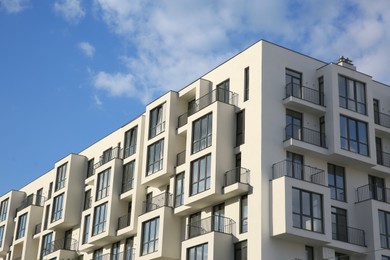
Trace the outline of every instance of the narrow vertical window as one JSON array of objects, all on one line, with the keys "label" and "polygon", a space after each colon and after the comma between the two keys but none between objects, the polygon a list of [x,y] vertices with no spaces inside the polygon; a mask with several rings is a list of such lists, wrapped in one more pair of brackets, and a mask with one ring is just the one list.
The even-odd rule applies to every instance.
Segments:
[{"label": "narrow vertical window", "polygon": [[249,67],[246,67],[244,70],[244,101],[247,101],[249,98]]},{"label": "narrow vertical window", "polygon": [[56,182],[55,187],[55,191],[57,191],[61,189],[65,186],[66,174],[67,167],[67,163],[64,164],[57,168]]},{"label": "narrow vertical window", "polygon": [[389,249],[390,247],[390,213],[380,210],[378,211],[379,217],[379,228],[381,247]]},{"label": "narrow vertical window", "polygon": [[94,215],[93,230],[92,235],[96,235],[101,233],[105,231],[106,227],[107,208],[107,203],[105,203],[96,207],[95,206]]},{"label": "narrow vertical window", "polygon": [[147,221],[142,224],[142,242],[141,255],[144,255],[152,253],[158,250],[159,230],[159,217],[158,217],[151,220]]},{"label": "narrow vertical window", "polygon": [[52,250],[52,234],[54,233],[50,233],[46,235],[45,235],[42,240],[41,254],[41,258],[42,258],[47,255],[51,253],[53,253],[52,252],[54,248]]},{"label": "narrow vertical window", "polygon": [[102,159],[102,164],[104,164],[108,162],[112,159],[112,151],[113,151],[112,147],[108,149],[103,152]]},{"label": "narrow vertical window", "polygon": [[196,160],[191,163],[191,189],[190,194],[193,195],[197,194],[206,190],[210,189],[211,173],[211,154],[204,156]]},{"label": "narrow vertical window", "polygon": [[212,145],[212,114],[208,114],[197,120],[193,122],[192,146],[192,153],[195,153],[208,147]]},{"label": "narrow vertical window", "polygon": [[96,201],[97,201],[108,196],[109,195],[110,179],[110,175],[111,169],[108,169],[98,174],[98,181],[96,193]]},{"label": "narrow vertical window", "polygon": [[110,260],[119,260],[120,258],[120,242],[116,242],[112,244],[111,251],[111,255]]},{"label": "narrow vertical window", "polygon": [[148,176],[158,171],[162,170],[163,166],[164,145],[164,139],[162,139],[148,146],[147,163],[147,171],[146,176]]},{"label": "narrow vertical window", "polygon": [[348,242],[348,236],[347,217],[347,211],[343,209],[335,207],[331,207],[332,230],[332,239],[340,241]]},{"label": "narrow vertical window", "polygon": [[122,188],[122,193],[126,192],[133,189],[134,183],[134,176],[135,160],[132,161],[128,163],[123,166]]},{"label": "narrow vertical window", "polygon": [[83,210],[86,210],[90,208],[91,206],[92,200],[91,195],[91,191],[90,189],[86,191],[85,190],[84,197],[84,205]]},{"label": "narrow vertical window", "polygon": [[247,260],[247,240],[245,240],[234,244],[234,260]]},{"label": "narrow vertical window", "polygon": [[46,230],[47,228],[48,223],[49,219],[50,207],[50,205],[47,205],[45,211],[45,216],[43,230]]},{"label": "narrow vertical window", "polygon": [[16,235],[16,239],[20,239],[20,238],[24,237],[26,229],[27,217],[27,213],[23,214],[24,215],[19,216],[18,222],[18,226]]},{"label": "narrow vertical window", "polygon": [[0,227],[0,248],[2,248],[3,243],[4,231],[5,225],[4,225]]},{"label": "narrow vertical window", "polygon": [[93,256],[93,260],[103,260],[103,250],[102,248],[100,249],[95,250]]},{"label": "narrow vertical window", "polygon": [[314,260],[314,248],[310,246],[305,246],[305,259],[308,260]]},{"label": "narrow vertical window", "polygon": [[339,166],[331,164],[328,164],[328,184],[331,190],[331,199],[342,201],[346,201],[345,182],[345,171],[344,167]]},{"label": "narrow vertical window", "polygon": [[90,219],[90,215],[86,215],[84,218],[83,235],[82,239],[82,243],[84,244],[88,243],[89,239],[89,233]]},{"label": "narrow vertical window", "polygon": [[236,114],[236,146],[240,146],[240,145],[245,143],[245,110],[242,110]]},{"label": "narrow vertical window", "polygon": [[6,199],[2,201],[0,205],[0,222],[5,220],[7,216],[8,203],[8,199]]},{"label": "narrow vertical window", "polygon": [[52,215],[51,222],[54,222],[60,219],[61,219],[63,210],[63,202],[64,194],[62,194],[55,197],[53,203]]},{"label": "narrow vertical window", "polygon": [[137,131],[138,127],[136,126],[129,130],[125,133],[124,150],[124,158],[126,158],[132,155],[136,152]]},{"label": "narrow vertical window", "polygon": [[248,230],[248,197],[249,196],[245,195],[241,197],[240,206],[240,233],[246,233]]},{"label": "narrow vertical window", "polygon": [[48,198],[49,200],[52,196],[52,193],[53,183],[52,181],[49,185]]},{"label": "narrow vertical window", "polygon": [[127,260],[131,260],[134,259],[133,248],[134,241],[133,237],[129,237],[131,238],[127,238],[125,244],[125,258],[123,259]]},{"label": "narrow vertical window", "polygon": [[175,207],[177,207],[183,205],[184,201],[184,172],[183,172],[176,175],[175,182]]},{"label": "narrow vertical window", "polygon": [[189,216],[188,233],[188,237],[191,238],[201,235],[204,233],[204,229],[202,229],[201,222],[201,212],[197,212]]},{"label": "narrow vertical window", "polygon": [[216,86],[217,92],[217,101],[223,102],[226,103],[230,103],[230,80],[228,79],[223,82],[219,84]]},{"label": "narrow vertical window", "polygon": [[324,77],[322,76],[318,78],[319,92],[319,105],[324,106]]},{"label": "narrow vertical window", "polygon": [[42,188],[38,190],[37,189],[36,200],[36,205],[39,206],[43,206],[44,198],[42,194],[43,194],[43,188]]},{"label": "narrow vertical window", "polygon": [[149,130],[149,139],[150,139],[156,136],[161,133],[165,130],[165,104],[163,104],[159,106],[150,111]]},{"label": "narrow vertical window", "polygon": [[87,166],[87,178],[93,176],[94,174],[94,158],[93,158],[89,160]]},{"label": "narrow vertical window", "polygon": [[288,97],[293,96],[298,98],[302,98],[302,74],[299,72],[294,71],[286,68],[285,74],[286,80],[286,97]]}]

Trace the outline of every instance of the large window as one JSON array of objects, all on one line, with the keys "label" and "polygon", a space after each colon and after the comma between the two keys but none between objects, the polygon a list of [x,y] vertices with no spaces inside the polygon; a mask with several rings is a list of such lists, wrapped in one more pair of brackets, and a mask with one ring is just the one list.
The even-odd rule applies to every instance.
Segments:
[{"label": "large window", "polygon": [[331,164],[328,164],[328,183],[331,190],[331,199],[342,201],[346,201],[345,182],[345,176],[344,167],[339,166]]},{"label": "large window", "polygon": [[133,237],[131,237],[126,239],[124,251],[124,260],[130,260],[134,259],[134,252],[133,247],[134,241]]},{"label": "large window", "polygon": [[301,92],[302,80],[302,74],[299,72],[294,71],[286,68],[285,74],[286,80],[286,95],[288,96],[292,96],[300,98],[302,98]]},{"label": "large window", "polygon": [[97,201],[108,196],[109,195],[110,179],[110,173],[111,169],[108,169],[103,172],[99,173],[98,177],[98,181],[96,193],[96,201]]},{"label": "large window", "polygon": [[20,216],[19,217],[18,222],[18,226],[16,235],[16,239],[18,239],[24,237],[26,228],[27,220],[27,213],[24,214]]},{"label": "large window", "polygon": [[159,134],[165,130],[165,112],[164,110],[165,104],[163,104],[150,111],[149,131],[149,139],[153,138],[154,137]]},{"label": "large window", "polygon": [[57,191],[61,189],[65,186],[66,177],[67,163],[64,164],[57,168],[56,182],[55,185],[55,191]]},{"label": "large window", "polygon": [[291,110],[287,109],[286,112],[286,128],[285,132],[286,136],[286,140],[290,139],[291,138],[298,140],[302,140],[302,127],[303,117],[301,113]]},{"label": "large window", "polygon": [[208,244],[206,243],[204,244],[198,245],[187,249],[187,260],[207,260],[208,258]]},{"label": "large window", "polygon": [[234,244],[234,260],[247,260],[247,240],[245,240]]},{"label": "large window", "polygon": [[106,226],[107,208],[107,203],[105,203],[94,208],[94,215],[93,228],[92,235],[96,235],[105,231]]},{"label": "large window", "polygon": [[340,116],[340,136],[341,148],[352,152],[367,156],[369,155],[367,125],[365,122],[360,121],[350,118],[344,116]]},{"label": "large window", "polygon": [[195,153],[208,147],[212,145],[212,114],[208,114],[197,120],[193,122],[193,126],[192,147],[192,153]]},{"label": "large window", "polygon": [[221,83],[216,86],[217,92],[217,101],[220,101],[226,103],[230,103],[230,80],[228,79]]},{"label": "large window", "polygon": [[191,163],[191,189],[190,194],[193,195],[197,194],[206,190],[210,189],[211,169],[211,154],[204,156],[196,160]]},{"label": "large window", "polygon": [[132,161],[128,163],[123,166],[122,188],[122,193],[123,193],[132,189],[133,189],[134,183],[134,176],[135,160]]},{"label": "large window", "polygon": [[241,197],[240,206],[240,233],[244,233],[248,231],[248,197],[249,196],[245,195]]},{"label": "large window", "polygon": [[125,133],[124,154],[124,158],[126,158],[132,155],[136,152],[137,131],[138,127],[136,126],[129,130]]},{"label": "large window", "polygon": [[294,188],[292,190],[293,221],[293,225],[294,227],[316,232],[323,232],[323,224],[322,203],[322,199],[321,195],[298,189]]},{"label": "large window", "polygon": [[141,255],[145,255],[151,253],[152,253],[158,250],[159,229],[159,217],[158,217],[151,220],[147,221],[142,224],[142,244]]},{"label": "large window", "polygon": [[184,201],[184,172],[183,172],[176,175],[175,182],[175,207],[177,207],[183,205]]},{"label": "large window", "polygon": [[347,211],[343,209],[334,207],[331,207],[332,225],[332,239],[346,242],[348,241],[347,220]]},{"label": "large window", "polygon": [[63,202],[64,194],[62,194],[55,197],[54,198],[52,211],[52,215],[51,222],[54,222],[60,219],[61,219],[63,210]]},{"label": "large window", "polygon": [[43,235],[41,250],[41,258],[42,258],[47,255],[51,253],[52,251],[52,233],[50,233],[44,236]]},{"label": "large window", "polygon": [[380,235],[381,247],[384,248],[390,249],[390,213],[388,212],[382,211],[380,210],[378,211],[379,215],[379,221]]},{"label": "large window", "polygon": [[0,249],[2,246],[3,239],[4,233],[5,225],[4,225],[0,227]]},{"label": "large window", "polygon": [[164,143],[164,142],[164,138],[148,146],[147,165],[147,173],[146,175],[148,176],[156,172],[161,170],[163,166]]},{"label": "large window", "polygon": [[249,67],[246,67],[244,71],[244,101],[247,101],[249,98]]},{"label": "large window", "polygon": [[365,84],[361,82],[350,79],[343,76],[339,75],[339,106],[350,110],[355,111],[361,114],[366,114],[366,101]]},{"label": "large window", "polygon": [[242,110],[236,114],[236,146],[238,146],[245,143],[245,110]]},{"label": "large window", "polygon": [[0,205],[0,222],[5,220],[7,216],[8,203],[8,199],[6,199],[2,201]]},{"label": "large window", "polygon": [[304,178],[304,174],[303,169],[304,159],[302,155],[287,151],[286,158],[287,156],[287,176],[297,179],[299,179],[303,180]]},{"label": "large window", "polygon": [[84,244],[88,243],[89,239],[89,233],[90,219],[90,215],[86,215],[84,218],[83,235],[82,240],[82,244]]}]

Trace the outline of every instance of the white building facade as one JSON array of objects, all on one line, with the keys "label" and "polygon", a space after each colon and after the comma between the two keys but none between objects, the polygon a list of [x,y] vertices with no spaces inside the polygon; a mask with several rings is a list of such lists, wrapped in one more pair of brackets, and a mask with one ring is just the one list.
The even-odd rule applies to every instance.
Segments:
[{"label": "white building facade", "polygon": [[147,105],[143,114],[79,153],[69,155],[55,163],[54,168],[19,190],[11,190],[0,197],[0,259],[6,260],[129,259],[243,260],[247,259],[288,260],[297,259],[390,260],[390,188],[390,134],[390,87],[357,70],[348,59],[342,58],[336,63],[326,63],[263,40],[261,40],[177,92],[170,91]]}]

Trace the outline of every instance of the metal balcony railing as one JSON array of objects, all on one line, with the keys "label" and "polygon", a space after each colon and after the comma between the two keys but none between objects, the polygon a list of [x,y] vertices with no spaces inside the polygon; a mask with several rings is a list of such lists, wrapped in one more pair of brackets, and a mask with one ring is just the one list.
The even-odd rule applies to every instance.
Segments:
[{"label": "metal balcony railing", "polygon": [[378,111],[374,111],[374,118],[375,124],[377,124],[385,127],[390,128],[390,115],[382,113]]},{"label": "metal balcony railing", "polygon": [[198,236],[212,232],[218,232],[228,234],[234,234],[235,225],[235,221],[229,218],[221,216],[214,215],[209,217],[187,224],[187,239],[193,238]]},{"label": "metal balcony railing", "polygon": [[131,260],[135,259],[135,248],[131,248],[123,252],[121,252],[117,254],[113,254],[109,253],[101,256],[96,256],[90,260]]},{"label": "metal balcony railing", "polygon": [[286,126],[285,131],[285,140],[291,139],[291,138],[321,147],[326,148],[326,139],[325,134],[318,131],[307,128],[301,127],[297,125],[290,124]]},{"label": "metal balcony railing", "polygon": [[372,199],[375,200],[390,203],[390,189],[386,188],[382,186],[370,184],[368,184],[357,188],[357,202],[360,202]]},{"label": "metal balcony railing", "polygon": [[272,165],[272,169],[273,179],[276,179],[285,176],[317,184],[321,185],[326,186],[326,180],[327,176],[324,170],[309,166],[298,163],[295,163],[289,160],[285,160],[280,162],[279,162]]},{"label": "metal balcony railing", "polygon": [[143,201],[143,213],[146,213],[157,209],[163,207],[172,207],[173,209],[173,195],[167,192],[164,192],[154,197],[149,200]]},{"label": "metal balcony railing", "polygon": [[47,249],[46,253],[49,254],[59,250],[63,250],[76,251],[78,250],[78,241],[74,239],[70,238],[67,239],[63,238],[61,239],[60,239],[53,241]]},{"label": "metal balcony railing", "polygon": [[383,166],[390,167],[390,154],[379,150],[377,150],[377,162],[378,164]]},{"label": "metal balcony railing", "polygon": [[237,167],[229,171],[227,171],[224,175],[224,187],[226,187],[235,183],[240,183],[249,184],[250,180],[250,172],[248,169],[241,167]]},{"label": "metal balcony railing", "polygon": [[334,240],[341,241],[360,246],[366,246],[365,241],[365,231],[363,230],[347,226],[337,226],[336,224],[336,229],[335,231],[335,226],[333,226],[332,235],[332,239]]},{"label": "metal balcony railing", "polygon": [[21,203],[21,205],[17,208],[16,212],[17,212],[32,205],[37,206],[43,206],[46,199],[44,196],[36,195],[35,194],[33,195],[27,196]]},{"label": "metal balcony railing", "polygon": [[317,90],[300,85],[301,84],[288,83],[285,88],[286,90],[286,95],[285,97],[287,98],[291,96],[319,105],[324,106],[324,93]]},{"label": "metal balcony railing", "polygon": [[42,223],[40,223],[36,225],[34,229],[34,235],[39,234],[42,230]]},{"label": "metal balcony railing", "polygon": [[99,167],[112,160],[113,159],[123,159],[123,149],[122,149],[119,147],[114,147],[108,157],[100,156],[100,160],[96,163],[94,165],[94,169],[98,168]]},{"label": "metal balcony railing", "polygon": [[117,230],[123,229],[124,228],[130,226],[131,222],[131,213],[129,213],[125,215],[118,218],[118,226]]},{"label": "metal balcony railing", "polygon": [[178,117],[178,128],[187,124],[188,118],[188,117],[192,115],[213,103],[217,101],[233,105],[237,105],[238,98],[238,94],[221,88],[217,88],[201,97],[193,102],[191,107],[188,109],[189,110]]},{"label": "metal balcony railing", "polygon": [[186,150],[183,151],[177,154],[176,159],[176,166],[179,166],[185,163],[186,161]]}]

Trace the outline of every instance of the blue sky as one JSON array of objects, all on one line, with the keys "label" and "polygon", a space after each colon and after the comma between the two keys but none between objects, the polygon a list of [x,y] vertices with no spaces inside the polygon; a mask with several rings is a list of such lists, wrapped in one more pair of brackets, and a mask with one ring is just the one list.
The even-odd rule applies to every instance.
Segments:
[{"label": "blue sky", "polygon": [[377,80],[390,85],[390,2],[386,0],[330,0],[326,1],[286,0],[237,0],[215,1],[163,0],[157,1],[131,0],[0,0],[0,143],[2,147],[0,151],[0,195],[11,189],[18,189],[52,168],[57,161],[70,153],[77,153],[143,112],[145,104],[170,89],[177,90],[183,87],[226,59],[258,40],[264,39],[332,63],[341,55],[348,56],[361,71],[373,76]]}]

